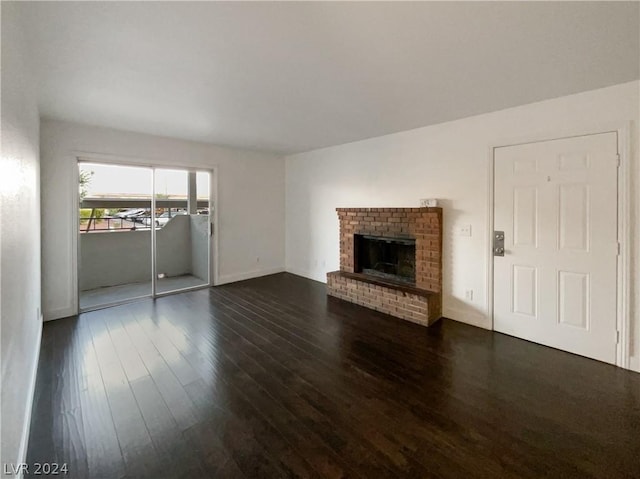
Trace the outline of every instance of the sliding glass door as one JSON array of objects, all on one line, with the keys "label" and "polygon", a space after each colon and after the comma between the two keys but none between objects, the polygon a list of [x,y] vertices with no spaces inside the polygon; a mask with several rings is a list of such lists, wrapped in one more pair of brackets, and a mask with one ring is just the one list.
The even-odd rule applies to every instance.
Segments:
[{"label": "sliding glass door", "polygon": [[155,205],[153,222],[155,226],[155,269],[154,274],[156,295],[210,284],[210,227],[209,216],[210,176],[209,172],[156,168],[154,176],[154,193]]},{"label": "sliding glass door", "polygon": [[145,221],[151,212],[152,190],[152,169],[146,168],[84,162],[79,162],[79,175],[78,270],[79,310],[88,310],[150,296],[152,292],[152,254],[151,232]]},{"label": "sliding glass door", "polygon": [[138,299],[211,285],[211,228],[210,216],[213,206],[210,200],[212,174],[208,171],[112,165],[88,161],[79,161],[79,188],[80,192],[78,258],[79,310],[86,311]]}]

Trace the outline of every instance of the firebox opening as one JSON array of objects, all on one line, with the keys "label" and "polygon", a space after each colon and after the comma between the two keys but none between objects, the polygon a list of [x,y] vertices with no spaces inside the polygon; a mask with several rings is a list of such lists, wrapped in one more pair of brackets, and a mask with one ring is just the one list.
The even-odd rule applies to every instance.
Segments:
[{"label": "firebox opening", "polygon": [[416,252],[415,239],[403,238],[390,238],[361,235],[355,235],[354,253],[355,257],[355,272],[362,273],[404,283],[415,284]]}]

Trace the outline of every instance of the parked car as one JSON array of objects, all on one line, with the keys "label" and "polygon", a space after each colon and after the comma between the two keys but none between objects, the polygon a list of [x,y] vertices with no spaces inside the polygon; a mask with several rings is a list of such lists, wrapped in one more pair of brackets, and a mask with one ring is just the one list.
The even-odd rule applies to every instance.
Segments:
[{"label": "parked car", "polygon": [[[155,223],[156,227],[162,227],[166,225],[172,218],[178,215],[185,215],[188,213],[185,211],[177,211],[172,214],[165,212],[155,218]],[[147,226],[151,226],[151,218],[147,216],[144,220],[144,224]]]},{"label": "parked car", "polygon": [[142,208],[136,208],[134,209],[130,209],[126,210],[116,213],[115,217],[129,220],[133,220],[136,217],[142,215],[146,212],[146,210]]},{"label": "parked car", "polygon": [[151,214],[149,210],[143,210],[142,212],[136,213],[133,215],[131,215],[129,219],[132,220],[136,222],[143,223],[145,218],[151,216]]}]

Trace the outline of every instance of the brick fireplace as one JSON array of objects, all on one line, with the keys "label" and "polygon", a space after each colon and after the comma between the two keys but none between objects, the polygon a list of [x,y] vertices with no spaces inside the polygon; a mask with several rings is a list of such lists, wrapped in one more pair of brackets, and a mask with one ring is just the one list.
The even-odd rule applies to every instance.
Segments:
[{"label": "brick fireplace", "polygon": [[429,326],[441,317],[442,271],[442,208],[425,207],[421,208],[337,208],[340,224],[340,270],[327,274],[328,294],[400,318]]}]

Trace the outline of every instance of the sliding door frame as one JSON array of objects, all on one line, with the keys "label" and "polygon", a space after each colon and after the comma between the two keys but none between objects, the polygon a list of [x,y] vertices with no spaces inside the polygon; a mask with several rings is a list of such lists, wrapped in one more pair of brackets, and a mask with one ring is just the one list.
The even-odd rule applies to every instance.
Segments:
[{"label": "sliding door frame", "polygon": [[[74,186],[71,190],[73,209],[73,226],[74,230],[72,246],[72,279],[76,314],[132,302],[147,298],[156,298],[183,292],[212,287],[219,283],[219,268],[218,209],[218,165],[207,165],[195,163],[184,165],[169,163],[158,163],[135,157],[127,157],[79,151],[73,151],[74,160],[72,164],[73,171],[71,175]],[[151,227],[152,290],[151,294],[80,310],[80,286],[79,282],[80,250],[79,208],[80,204],[79,191],[79,167],[81,163],[93,163],[108,166],[139,167],[150,170],[152,178],[151,183],[152,190],[151,201],[151,225],[155,225],[155,169],[168,169],[181,170],[189,172],[209,172],[209,266],[209,278],[206,284],[159,293],[157,291],[155,227]],[[213,204],[213,212],[210,210]]]},{"label": "sliding door frame", "polygon": [[[152,211],[151,224],[155,226],[155,206],[156,202],[155,181],[155,174],[156,170],[178,170],[196,173],[200,172],[209,174],[209,202],[208,206],[209,212],[209,219],[208,224],[209,232],[208,239],[209,253],[208,282],[205,284],[177,289],[165,292],[157,292],[157,249],[156,236],[157,232],[156,227],[152,228],[152,277],[152,297],[155,298],[167,296],[178,293],[207,288],[212,286],[218,281],[214,281],[212,247],[215,229],[212,225],[211,212],[212,199],[214,170],[210,167],[207,169],[201,168],[162,166],[152,167],[153,174],[152,189],[153,193],[152,198]],[[214,212],[218,211],[214,203]]]}]

